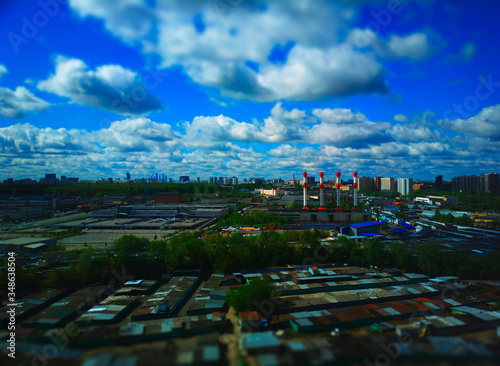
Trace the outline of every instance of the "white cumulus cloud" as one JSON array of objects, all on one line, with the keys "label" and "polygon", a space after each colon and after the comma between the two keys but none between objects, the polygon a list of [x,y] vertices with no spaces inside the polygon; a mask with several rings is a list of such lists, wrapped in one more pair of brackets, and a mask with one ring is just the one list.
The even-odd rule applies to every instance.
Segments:
[{"label": "white cumulus cloud", "polygon": [[148,92],[147,88],[143,85],[138,74],[119,65],[102,65],[93,70],[89,70],[87,65],[81,59],[69,58],[59,55],[56,59],[55,73],[45,80],[38,82],[38,89],[68,98],[73,102],[82,105],[87,105],[129,116],[142,116],[163,108],[162,104],[156,96]]},{"label": "white cumulus cloud", "polygon": [[50,104],[32,94],[29,90],[19,85],[14,91],[8,88],[0,87],[0,114],[8,118],[23,118],[26,113],[32,111],[39,111],[48,108]]}]

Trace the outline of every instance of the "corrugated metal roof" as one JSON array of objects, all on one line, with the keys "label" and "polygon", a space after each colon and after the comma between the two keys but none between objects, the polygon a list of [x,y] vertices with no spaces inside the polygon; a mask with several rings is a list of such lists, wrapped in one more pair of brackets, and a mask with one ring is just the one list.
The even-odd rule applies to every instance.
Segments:
[{"label": "corrugated metal roof", "polygon": [[359,281],[363,283],[368,284],[374,283],[377,282],[371,279],[360,279]]},{"label": "corrugated metal roof", "polygon": [[300,326],[312,326],[313,324],[309,319],[305,318],[301,318],[299,319],[295,319],[295,322]]},{"label": "corrugated metal roof", "polygon": [[82,366],[105,366],[110,365],[113,358],[113,354],[111,353],[100,353],[98,354],[93,356],[86,359],[82,362]]},{"label": "corrugated metal roof", "polygon": [[213,299],[209,299],[205,305],[204,309],[213,309],[222,308],[224,304],[224,300]]},{"label": "corrugated metal roof", "polygon": [[178,353],[177,356],[177,360],[176,360],[178,364],[193,364],[194,360],[194,351],[190,350],[188,351],[183,351]]},{"label": "corrugated metal roof", "polygon": [[247,349],[251,349],[266,348],[279,346],[280,343],[276,336],[271,332],[264,332],[260,333],[252,333],[246,334],[242,337],[244,345]]},{"label": "corrugated metal roof", "polygon": [[125,357],[120,357],[115,360],[112,364],[112,366],[134,366],[136,365],[138,361],[138,357],[136,356],[123,356]]},{"label": "corrugated metal roof", "polygon": [[95,314],[97,315],[93,318],[96,320],[111,320],[118,314],[114,313],[98,313],[100,314]]},{"label": "corrugated metal roof", "polygon": [[394,309],[390,307],[385,307],[387,308],[383,308],[383,310],[387,311],[390,315],[399,315],[400,313]]},{"label": "corrugated metal roof", "polygon": [[38,323],[50,324],[54,324],[58,322],[59,320],[60,319],[46,318],[42,318],[38,320]]},{"label": "corrugated metal roof", "polygon": [[145,325],[142,323],[132,322],[127,324],[120,327],[120,335],[124,336],[127,335],[140,335],[144,333],[144,331]]},{"label": "corrugated metal roof", "polygon": [[433,309],[441,309],[438,306],[430,302],[424,302],[423,304]]},{"label": "corrugated metal roof", "polygon": [[438,290],[431,286],[427,285],[422,284],[424,285],[421,286],[427,289],[432,292],[434,292],[438,291]]},{"label": "corrugated metal roof", "polygon": [[357,290],[352,290],[349,292],[357,294],[358,293],[370,293],[373,291],[370,289],[361,289]]},{"label": "corrugated metal roof", "polygon": [[90,309],[87,311],[88,313],[99,312],[105,311],[107,308],[107,306],[94,306],[94,307]]},{"label": "corrugated metal roof", "polygon": [[64,306],[70,303],[71,302],[57,302],[51,305],[52,306]]},{"label": "corrugated metal roof", "polygon": [[404,275],[409,278],[419,278],[428,277],[424,275],[423,274],[411,273],[410,273],[405,273]]},{"label": "corrugated metal roof", "polygon": [[462,304],[452,299],[444,299],[443,301],[454,306],[458,306],[462,305]]},{"label": "corrugated metal roof", "polygon": [[272,353],[264,353],[266,354],[261,354],[257,356],[257,357],[259,361],[259,365],[266,366],[278,366],[279,364],[279,360],[276,354]]},{"label": "corrugated metal roof", "polygon": [[287,343],[287,345],[292,351],[297,352],[301,351],[305,351],[306,349],[305,345],[301,342],[295,341],[296,342],[291,342]]},{"label": "corrugated metal roof", "polygon": [[207,346],[203,348],[203,360],[208,362],[211,361],[216,361],[220,359],[220,352],[218,347],[214,345],[210,346]]}]

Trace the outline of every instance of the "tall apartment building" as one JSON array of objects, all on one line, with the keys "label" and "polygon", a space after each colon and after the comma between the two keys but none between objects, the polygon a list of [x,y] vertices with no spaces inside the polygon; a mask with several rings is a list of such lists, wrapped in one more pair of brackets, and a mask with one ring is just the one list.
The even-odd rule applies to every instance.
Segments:
[{"label": "tall apartment building", "polygon": [[376,187],[375,179],[373,178],[363,176],[358,178],[358,187],[360,190],[363,189],[373,191],[377,190]]},{"label": "tall apartment building", "polygon": [[443,180],[443,176],[441,175],[437,175],[439,176],[436,176],[435,182],[435,186],[438,188],[440,188],[442,185]]},{"label": "tall apartment building", "polygon": [[380,190],[383,191],[394,192],[397,188],[397,183],[395,178],[389,177],[385,177],[387,178],[380,178]]},{"label": "tall apartment building", "polygon": [[452,190],[461,191],[475,191],[479,192],[483,191],[493,193],[500,193],[500,181],[498,173],[489,173],[484,175],[476,176],[477,175],[465,176],[465,175],[453,178],[451,183],[452,185]]},{"label": "tall apartment building", "polygon": [[397,190],[401,195],[406,196],[411,192],[413,191],[413,179],[411,178],[398,178],[397,183]]},{"label": "tall apartment building", "polygon": [[496,193],[500,193],[500,178],[498,173],[489,173],[484,175],[485,179],[485,191],[487,192]]}]

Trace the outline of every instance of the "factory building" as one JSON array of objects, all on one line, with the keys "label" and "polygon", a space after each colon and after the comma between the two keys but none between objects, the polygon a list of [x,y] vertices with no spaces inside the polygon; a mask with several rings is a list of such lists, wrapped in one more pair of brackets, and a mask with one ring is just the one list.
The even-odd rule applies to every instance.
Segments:
[{"label": "factory building", "polygon": [[18,238],[9,239],[0,241],[0,251],[7,252],[13,251],[16,252],[23,252],[32,253],[37,252],[44,251],[48,250],[51,246],[56,245],[56,238],[51,238],[20,237]]},{"label": "factory building", "polygon": [[157,203],[169,203],[167,202],[176,203],[181,203],[182,201],[182,194],[175,192],[163,192],[155,194],[154,198],[154,202]]}]

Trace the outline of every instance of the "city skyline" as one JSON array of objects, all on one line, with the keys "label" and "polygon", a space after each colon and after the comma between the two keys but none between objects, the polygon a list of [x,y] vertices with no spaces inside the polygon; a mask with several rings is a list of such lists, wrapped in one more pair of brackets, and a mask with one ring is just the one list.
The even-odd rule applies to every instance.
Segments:
[{"label": "city skyline", "polygon": [[306,171],[315,176],[324,170],[326,179],[333,179],[336,170],[349,175],[358,170],[360,176],[407,177],[431,181],[441,174],[446,181],[461,175],[478,175],[500,171],[500,69],[495,37],[500,31],[496,18],[500,4],[489,1],[470,2],[462,1],[384,1],[347,3],[328,1],[302,2],[208,0],[187,2],[131,1],[117,2],[44,0],[2,3],[1,7],[0,74],[0,181],[13,177],[38,179],[47,172],[87,180],[102,177],[123,177],[127,171],[146,178],[156,171],[171,177],[189,176],[207,179],[218,176],[281,178],[287,180]]}]

